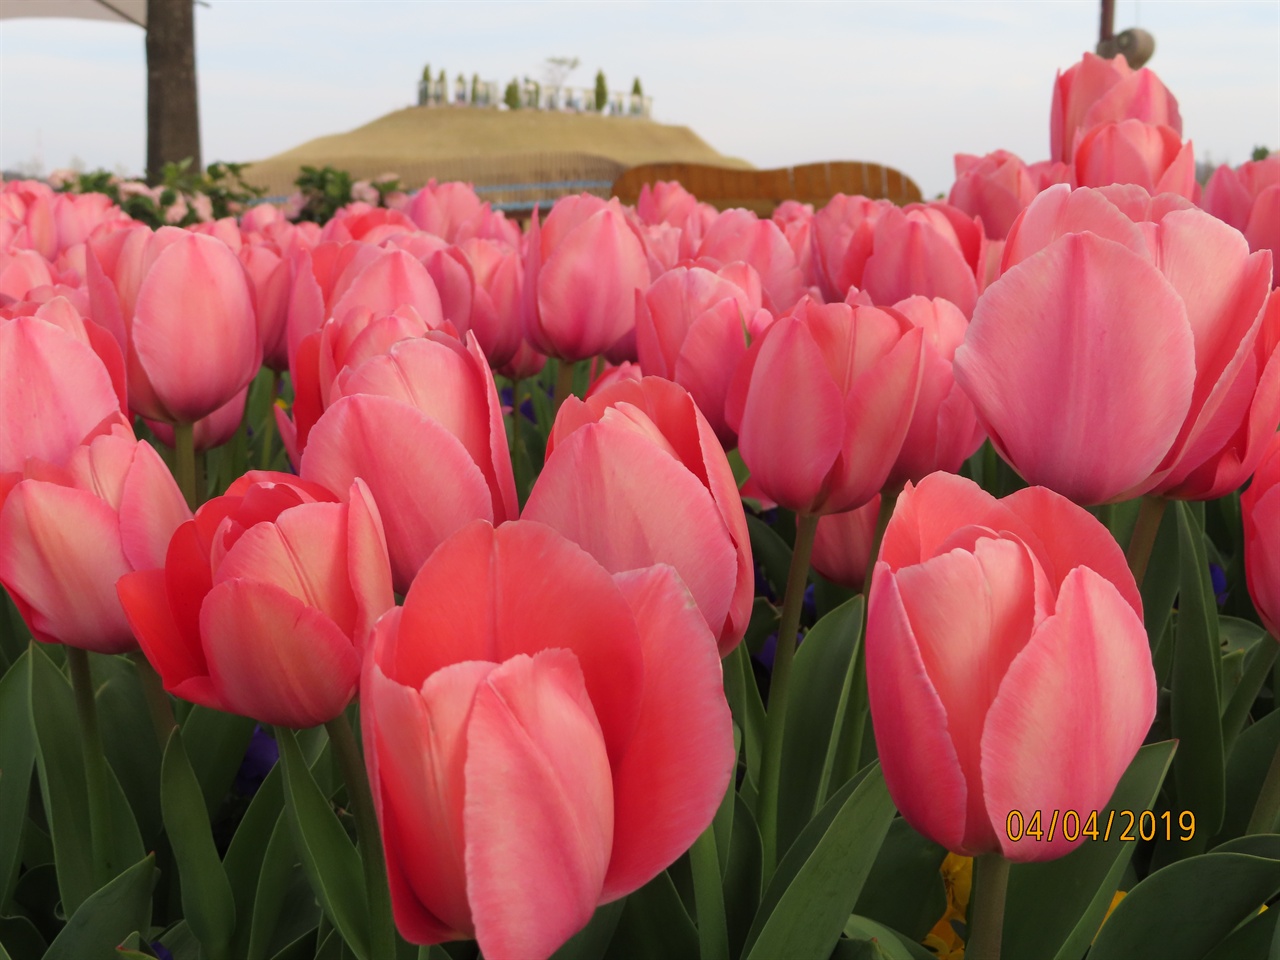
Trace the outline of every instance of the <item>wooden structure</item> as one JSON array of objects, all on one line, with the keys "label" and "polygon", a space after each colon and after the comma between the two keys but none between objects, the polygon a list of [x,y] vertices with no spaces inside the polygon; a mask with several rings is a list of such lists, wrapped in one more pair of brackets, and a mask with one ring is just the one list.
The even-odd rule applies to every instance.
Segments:
[{"label": "wooden structure", "polygon": [[781,201],[792,200],[822,206],[838,193],[888,199],[899,204],[922,201],[922,194],[917,184],[900,171],[874,163],[855,161],[833,161],[767,170],[746,170],[691,163],[649,163],[627,169],[613,184],[613,195],[628,204],[635,204],[643,185],[663,181],[677,181],[697,197],[720,209],[745,208],[767,217]]}]

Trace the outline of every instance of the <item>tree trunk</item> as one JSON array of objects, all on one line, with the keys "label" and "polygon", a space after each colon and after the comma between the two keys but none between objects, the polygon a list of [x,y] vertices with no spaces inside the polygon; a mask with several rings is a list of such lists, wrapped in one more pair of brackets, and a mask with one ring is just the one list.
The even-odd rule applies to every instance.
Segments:
[{"label": "tree trunk", "polygon": [[146,43],[148,83],[147,119],[147,176],[151,183],[159,181],[164,164],[191,158],[193,170],[202,168],[195,63],[194,36],[194,3],[190,0],[148,0]]}]

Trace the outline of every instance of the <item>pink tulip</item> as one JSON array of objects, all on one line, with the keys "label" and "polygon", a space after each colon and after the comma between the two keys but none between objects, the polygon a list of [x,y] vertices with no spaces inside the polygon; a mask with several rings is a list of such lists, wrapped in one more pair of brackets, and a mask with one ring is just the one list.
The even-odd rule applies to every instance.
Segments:
[{"label": "pink tulip", "polygon": [[418,228],[452,243],[458,242],[458,235],[466,223],[483,215],[488,205],[482,203],[470,184],[458,182],[437,183],[434,179],[410,197],[403,208],[403,212],[415,223]]},{"label": "pink tulip", "polygon": [[629,380],[636,381],[643,379],[643,374],[638,364],[628,361],[615,365],[598,359],[592,361],[590,365],[590,383],[584,396],[586,400],[606,390],[619,381]]},{"label": "pink tulip", "polygon": [[928,204],[913,204],[900,208],[890,205],[876,219],[870,254],[866,259],[856,284],[877,304],[893,303],[915,295],[944,298],[957,306],[968,317],[983,286],[986,242],[980,222],[949,204],[936,201]]},{"label": "pink tulip", "polygon": [[1032,812],[1102,810],[1145,737],[1155,714],[1156,684],[1137,586],[1111,533],[1084,510],[1044,488],[1030,487],[998,501],[966,479],[939,472],[904,490],[886,530],[872,585],[866,636],[867,684],[878,753],[894,803],[915,830],[966,857],[995,851],[1016,862],[1062,857],[1085,840],[1059,829],[1053,837],[1011,839],[1005,827],[1012,810],[1029,819]]},{"label": "pink tulip", "polygon": [[1074,190],[1059,185],[1040,194],[1015,225],[1006,244],[1003,275],[983,295],[954,363],[956,379],[973,400],[978,416],[1002,456],[1031,483],[1047,486],[1080,503],[1095,504],[1148,493],[1207,500],[1235,489],[1249,476],[1280,416],[1280,301],[1264,311],[1271,280],[1270,252],[1250,253],[1240,233],[1171,194],[1153,198],[1137,187]]},{"label": "pink tulip", "polygon": [[366,758],[382,833],[396,923],[408,941],[424,944],[474,936],[486,958],[546,958],[588,921],[596,907],[640,888],[684,852],[710,823],[728,785],[734,762],[732,727],[714,643],[679,579],[669,567],[657,566],[612,576],[584,551],[541,524],[519,521],[496,528],[474,521],[443,542],[416,577],[402,608],[389,611],[375,626],[361,684],[362,724]]},{"label": "pink tulip", "polygon": [[522,318],[523,288],[523,265],[518,249],[494,240],[474,238],[460,244],[459,249],[468,261],[474,276],[475,288],[470,327],[493,368],[500,368],[512,360],[524,339]]},{"label": "pink tulip", "polygon": [[913,416],[925,366],[924,331],[902,317],[873,307],[832,304],[823,306],[804,299],[792,315],[779,319],[753,344],[737,370],[726,403],[726,420],[738,433],[740,453],[760,489],[773,501],[795,511],[815,514],[838,513],[861,506],[881,490],[900,452]]},{"label": "pink tulip", "polygon": [[1182,126],[1176,99],[1149,69],[1132,70],[1121,55],[1108,60],[1086,52],[1082,60],[1057,76],[1055,84],[1050,123],[1051,158],[1068,163],[1072,162],[1078,138],[1096,126],[1131,119],[1171,127],[1180,138]]},{"label": "pink tulip", "polygon": [[0,579],[36,639],[108,654],[128,652],[138,647],[115,592],[116,579],[133,571],[161,565],[173,531],[191,515],[167,467],[150,445],[135,441],[127,426],[119,425],[74,450],[63,467],[31,459],[6,497],[0,483]]},{"label": "pink tulip", "polygon": [[501,524],[519,514],[500,401],[488,366],[473,336],[468,336],[466,346],[445,332],[431,332],[422,337],[398,341],[384,353],[342,373],[335,382],[331,405],[311,430],[300,464],[300,477],[334,490],[346,490],[357,477],[366,482],[384,520],[395,587],[403,593],[427,557],[446,537],[474,518]]},{"label": "pink tulip", "polygon": [[1200,189],[1195,177],[1194,149],[1190,141],[1183,143],[1178,133],[1172,128],[1131,119],[1093,127],[1078,139],[1074,162],[1077,185],[1099,187],[1114,184],[1134,184],[1153,194],[1174,193],[1194,201],[1198,198]]},{"label": "pink tulip", "polygon": [[[675,568],[693,596],[725,656],[740,642],[750,617],[755,578],[746,523],[734,476],[721,446],[688,393],[671,381],[651,377],[616,382],[583,401],[570,397],[560,409],[548,442],[546,462],[521,516],[547,524],[585,549],[612,574],[665,562]],[[661,491],[661,504],[654,500],[654,491]]]},{"label": "pink tulip", "polygon": [[1274,153],[1263,160],[1246,162],[1235,170],[1224,165],[1218,167],[1209,179],[1201,199],[1202,208],[1243,232],[1252,251],[1271,249],[1274,263],[1280,256],[1280,154]]},{"label": "pink tulip", "polygon": [[955,381],[953,367],[955,352],[964,340],[969,322],[957,306],[943,299],[930,300],[917,296],[904,300],[885,310],[903,318],[907,323],[924,331],[923,375],[915,408],[902,448],[885,484],[894,488],[908,480],[916,482],[936,470],[955,472],[981,446],[985,436],[971,401]]},{"label": "pink tulip", "polygon": [[882,499],[878,494],[861,507],[841,513],[822,515],[817,525],[811,559],[812,567],[826,579],[852,590],[862,590],[872,562],[871,552]]},{"label": "pink tulip", "polygon": [[789,311],[807,291],[804,277],[800,271],[795,252],[779,226],[771,220],[761,220],[751,211],[737,209],[723,212],[708,227],[698,250],[698,259],[715,261],[720,266],[739,261],[749,264],[758,274],[762,290],[762,306],[774,314]]},{"label": "pink tulip", "polygon": [[648,286],[650,275],[644,247],[628,223],[619,204],[584,195],[558,201],[541,227],[535,218],[527,238],[525,286],[527,336],[533,346],[545,354],[571,362],[604,353],[635,330],[635,292]]},{"label": "pink tulip", "polygon": [[226,495],[208,502],[175,532],[160,566],[124,576],[118,584],[119,599],[143,649],[170,693],[198,704],[272,723],[301,728],[329,721],[342,712],[357,691],[364,641],[375,620],[394,604],[385,543],[378,512],[364,483],[353,482],[345,504],[326,489],[285,474],[253,471],[232,484]]},{"label": "pink tulip", "polygon": [[727,449],[736,445],[736,435],[727,425],[724,411],[725,401],[736,366],[747,350],[748,338],[759,336],[774,318],[761,308],[763,293],[758,273],[745,263],[735,262],[714,271],[700,266],[680,266],[662,275],[636,301],[636,341],[640,365],[645,373],[675,381],[688,390]]},{"label": "pink tulip", "polygon": [[[193,451],[206,451],[227,443],[234,437],[242,422],[249,388],[245,387],[226,404],[192,424]],[[161,442],[170,447],[175,447],[175,434],[173,425],[143,418],[147,425]]]},{"label": "pink tulip", "polygon": [[1243,521],[1246,579],[1250,595],[1264,625],[1274,637],[1280,638],[1280,433],[1271,438],[1249,486],[1241,495],[1240,501]]},{"label": "pink tulip", "polygon": [[1040,187],[1034,174],[1016,155],[1001,149],[982,157],[964,154],[955,154],[956,181],[951,189],[948,202],[964,212],[981,219],[987,239],[1003,240],[1017,216],[1039,192]]},{"label": "pink tulip", "polygon": [[[37,316],[25,316],[0,322],[0,475],[20,473],[29,457],[62,467],[81,444],[116,425],[129,426],[121,408],[121,397],[110,371],[95,350],[87,332],[91,324],[81,321],[79,331]],[[69,322],[70,316],[54,307],[54,312]]]},{"label": "pink tulip", "polygon": [[850,289],[861,285],[863,267],[871,252],[876,223],[882,214],[893,206],[891,202],[872,200],[866,197],[838,194],[813,215],[811,225],[812,273],[808,280],[819,286],[828,303],[844,300]]},{"label": "pink tulip", "polygon": [[262,350],[249,280],[234,252],[218,239],[166,227],[152,234],[146,230],[119,231],[91,250],[89,272],[89,288],[94,319],[116,334],[125,355],[131,408],[143,417],[173,423],[192,423],[230,402],[254,377],[262,363]]}]

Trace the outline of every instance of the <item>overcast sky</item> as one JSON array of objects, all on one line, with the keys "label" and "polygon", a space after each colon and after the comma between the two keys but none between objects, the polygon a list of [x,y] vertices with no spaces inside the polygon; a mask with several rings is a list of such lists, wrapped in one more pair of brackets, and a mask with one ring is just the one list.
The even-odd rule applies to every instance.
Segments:
[{"label": "overcast sky", "polygon": [[[521,74],[540,79],[547,56],[578,56],[583,63],[569,82],[590,85],[601,68],[614,88],[627,88],[638,74],[660,122],[686,124],[720,152],[766,167],[836,159],[876,161],[897,167],[916,179],[928,196],[950,188],[953,153],[1010,149],[1030,162],[1047,156],[1049,105],[1054,76],[1097,42],[1098,0],[788,3],[430,3],[413,0],[209,0],[197,9],[197,54],[204,160],[258,160],[320,135],[344,131],[414,102],[422,64],[502,82]],[[90,20],[0,20],[0,166],[51,169],[73,163],[138,173],[145,161],[145,64],[143,32],[135,27]],[[1176,96],[1198,158],[1240,163],[1258,143],[1280,148],[1280,0],[1188,2],[1117,0],[1116,30],[1138,25],[1155,35],[1158,50],[1150,64]]]}]

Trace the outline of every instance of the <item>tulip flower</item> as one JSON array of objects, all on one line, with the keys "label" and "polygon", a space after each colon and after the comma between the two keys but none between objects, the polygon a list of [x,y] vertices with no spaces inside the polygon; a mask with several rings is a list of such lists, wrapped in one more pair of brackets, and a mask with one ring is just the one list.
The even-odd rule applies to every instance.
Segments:
[{"label": "tulip flower", "polygon": [[1235,169],[1222,165],[1215,170],[1205,187],[1201,200],[1202,208],[1240,230],[1245,235],[1251,250],[1270,249],[1273,255],[1273,264],[1280,255],[1280,153],[1273,153],[1265,159],[1247,162]]},{"label": "tulip flower", "polygon": [[1134,71],[1120,55],[1108,60],[1086,52],[1082,60],[1056,77],[1050,123],[1051,159],[1072,163],[1078,138],[1093,128],[1103,124],[1130,119],[1168,126],[1180,137],[1182,124],[1176,100],[1154,73],[1145,68]]},{"label": "tulip flower", "polygon": [[879,513],[881,498],[877,495],[861,507],[841,513],[824,515],[818,521],[811,558],[812,567],[826,579],[852,590],[862,591],[872,560],[871,554]]},{"label": "tulip flower", "polygon": [[31,458],[8,494],[0,483],[0,579],[36,639],[106,654],[124,653],[139,648],[116,594],[116,581],[125,574],[162,565],[172,532],[191,515],[167,467],[149,444],[136,441],[127,426],[120,425],[74,449],[62,467]]},{"label": "tulip flower", "polygon": [[763,291],[757,271],[745,263],[737,262],[713,270],[700,266],[680,266],[661,275],[636,301],[636,342],[640,365],[646,374],[675,381],[688,390],[727,449],[736,445],[736,436],[725,421],[725,401],[737,364],[746,353],[748,338],[759,336],[774,318],[762,308]]},{"label": "tulip flower", "polygon": [[866,637],[867,684],[878,753],[894,803],[913,828],[951,850],[969,856],[996,852],[1015,862],[1062,857],[1084,840],[1063,835],[1011,838],[1005,824],[1011,812],[1086,812],[1103,808],[1142,742],[1155,715],[1156,684],[1137,586],[1113,537],[1092,515],[1047,489],[1031,487],[998,501],[967,480],[939,472],[904,490],[885,532],[871,590]]},{"label": "tulip flower", "polygon": [[362,481],[354,481],[344,502],[327,489],[286,474],[253,471],[233,483],[226,494],[206,503],[174,533],[161,567],[127,575],[117,584],[120,601],[142,648],[170,693],[195,703],[269,723],[302,728],[329,721],[342,712],[357,691],[364,640],[374,621],[394,603],[385,540],[377,507]]},{"label": "tulip flower", "polygon": [[998,150],[983,157],[957,153],[954,159],[956,180],[951,189],[947,202],[968,214],[980,218],[988,240],[1003,240],[1017,216],[1039,192],[1040,187],[1033,173],[1021,159],[1008,151]]},{"label": "tulip flower", "polygon": [[1185,499],[1210,499],[1236,489],[1251,473],[1280,417],[1280,302],[1264,310],[1271,283],[1270,252],[1251,253],[1240,233],[1172,194],[1152,198],[1137,187],[1070,190],[1064,185],[1047,189],[1027,209],[1008,237],[1002,276],[984,293],[954,362],[955,378],[969,395],[998,452],[1030,483],[1048,486],[1078,503],[1095,504],[1151,493]]},{"label": "tulip flower", "polygon": [[843,304],[819,305],[805,299],[792,315],[778,319],[752,346],[739,365],[725,405],[727,422],[738,434],[740,452],[759,488],[773,501],[794,511],[811,514],[839,513],[863,505],[880,491],[901,451],[914,412],[925,365],[924,331],[901,316],[874,307]]},{"label": "tulip flower", "polygon": [[403,593],[426,558],[450,534],[474,518],[500,523],[518,516],[518,505],[500,402],[488,365],[474,337],[468,334],[466,346],[447,333],[434,331],[423,337],[399,341],[382,354],[346,371],[335,381],[333,402],[311,430],[300,464],[300,477],[334,490],[347,490],[357,477],[366,483],[384,520],[395,585]]},{"label": "tulip flower", "polygon": [[693,596],[724,656],[741,640],[750,618],[754,579],[746,521],[731,468],[721,446],[689,394],[676,384],[654,376],[638,380],[620,380],[581,401],[571,396],[560,409],[547,446],[547,460],[521,516],[547,524],[582,547],[613,574],[666,562],[676,569]]},{"label": "tulip flower", "polygon": [[1249,592],[1264,625],[1274,637],[1280,639],[1280,434],[1275,434],[1271,439],[1249,486],[1241,495],[1240,500],[1244,530],[1245,570]]},{"label": "tulip flower", "polygon": [[474,301],[470,326],[492,367],[498,369],[512,361],[524,340],[524,330],[522,321],[523,283],[523,266],[518,249],[493,240],[474,238],[461,243],[459,248],[469,261],[475,280]]},{"label": "tulip flower", "polygon": [[724,265],[739,261],[749,264],[758,273],[764,308],[775,314],[789,311],[806,292],[805,279],[799,268],[794,250],[778,225],[771,220],[762,220],[749,210],[736,209],[723,212],[708,227],[698,250],[698,258]]},{"label": "tulip flower", "polygon": [[1097,126],[1079,137],[1074,158],[1074,168],[1077,185],[1099,187],[1114,184],[1134,184],[1153,194],[1174,193],[1194,201],[1199,198],[1200,188],[1195,178],[1195,157],[1191,141],[1183,143],[1178,133],[1169,127],[1131,119]]},{"label": "tulip flower", "polygon": [[422,944],[474,937],[487,958],[546,958],[589,921],[595,908],[640,888],[683,853],[710,823],[729,783],[734,761],[732,726],[713,638],[675,572],[662,565],[611,576],[588,554],[544,525],[523,520],[496,527],[473,521],[440,545],[418,573],[401,608],[390,610],[374,627],[360,689],[365,755],[386,854],[395,920],[406,940]]}]

